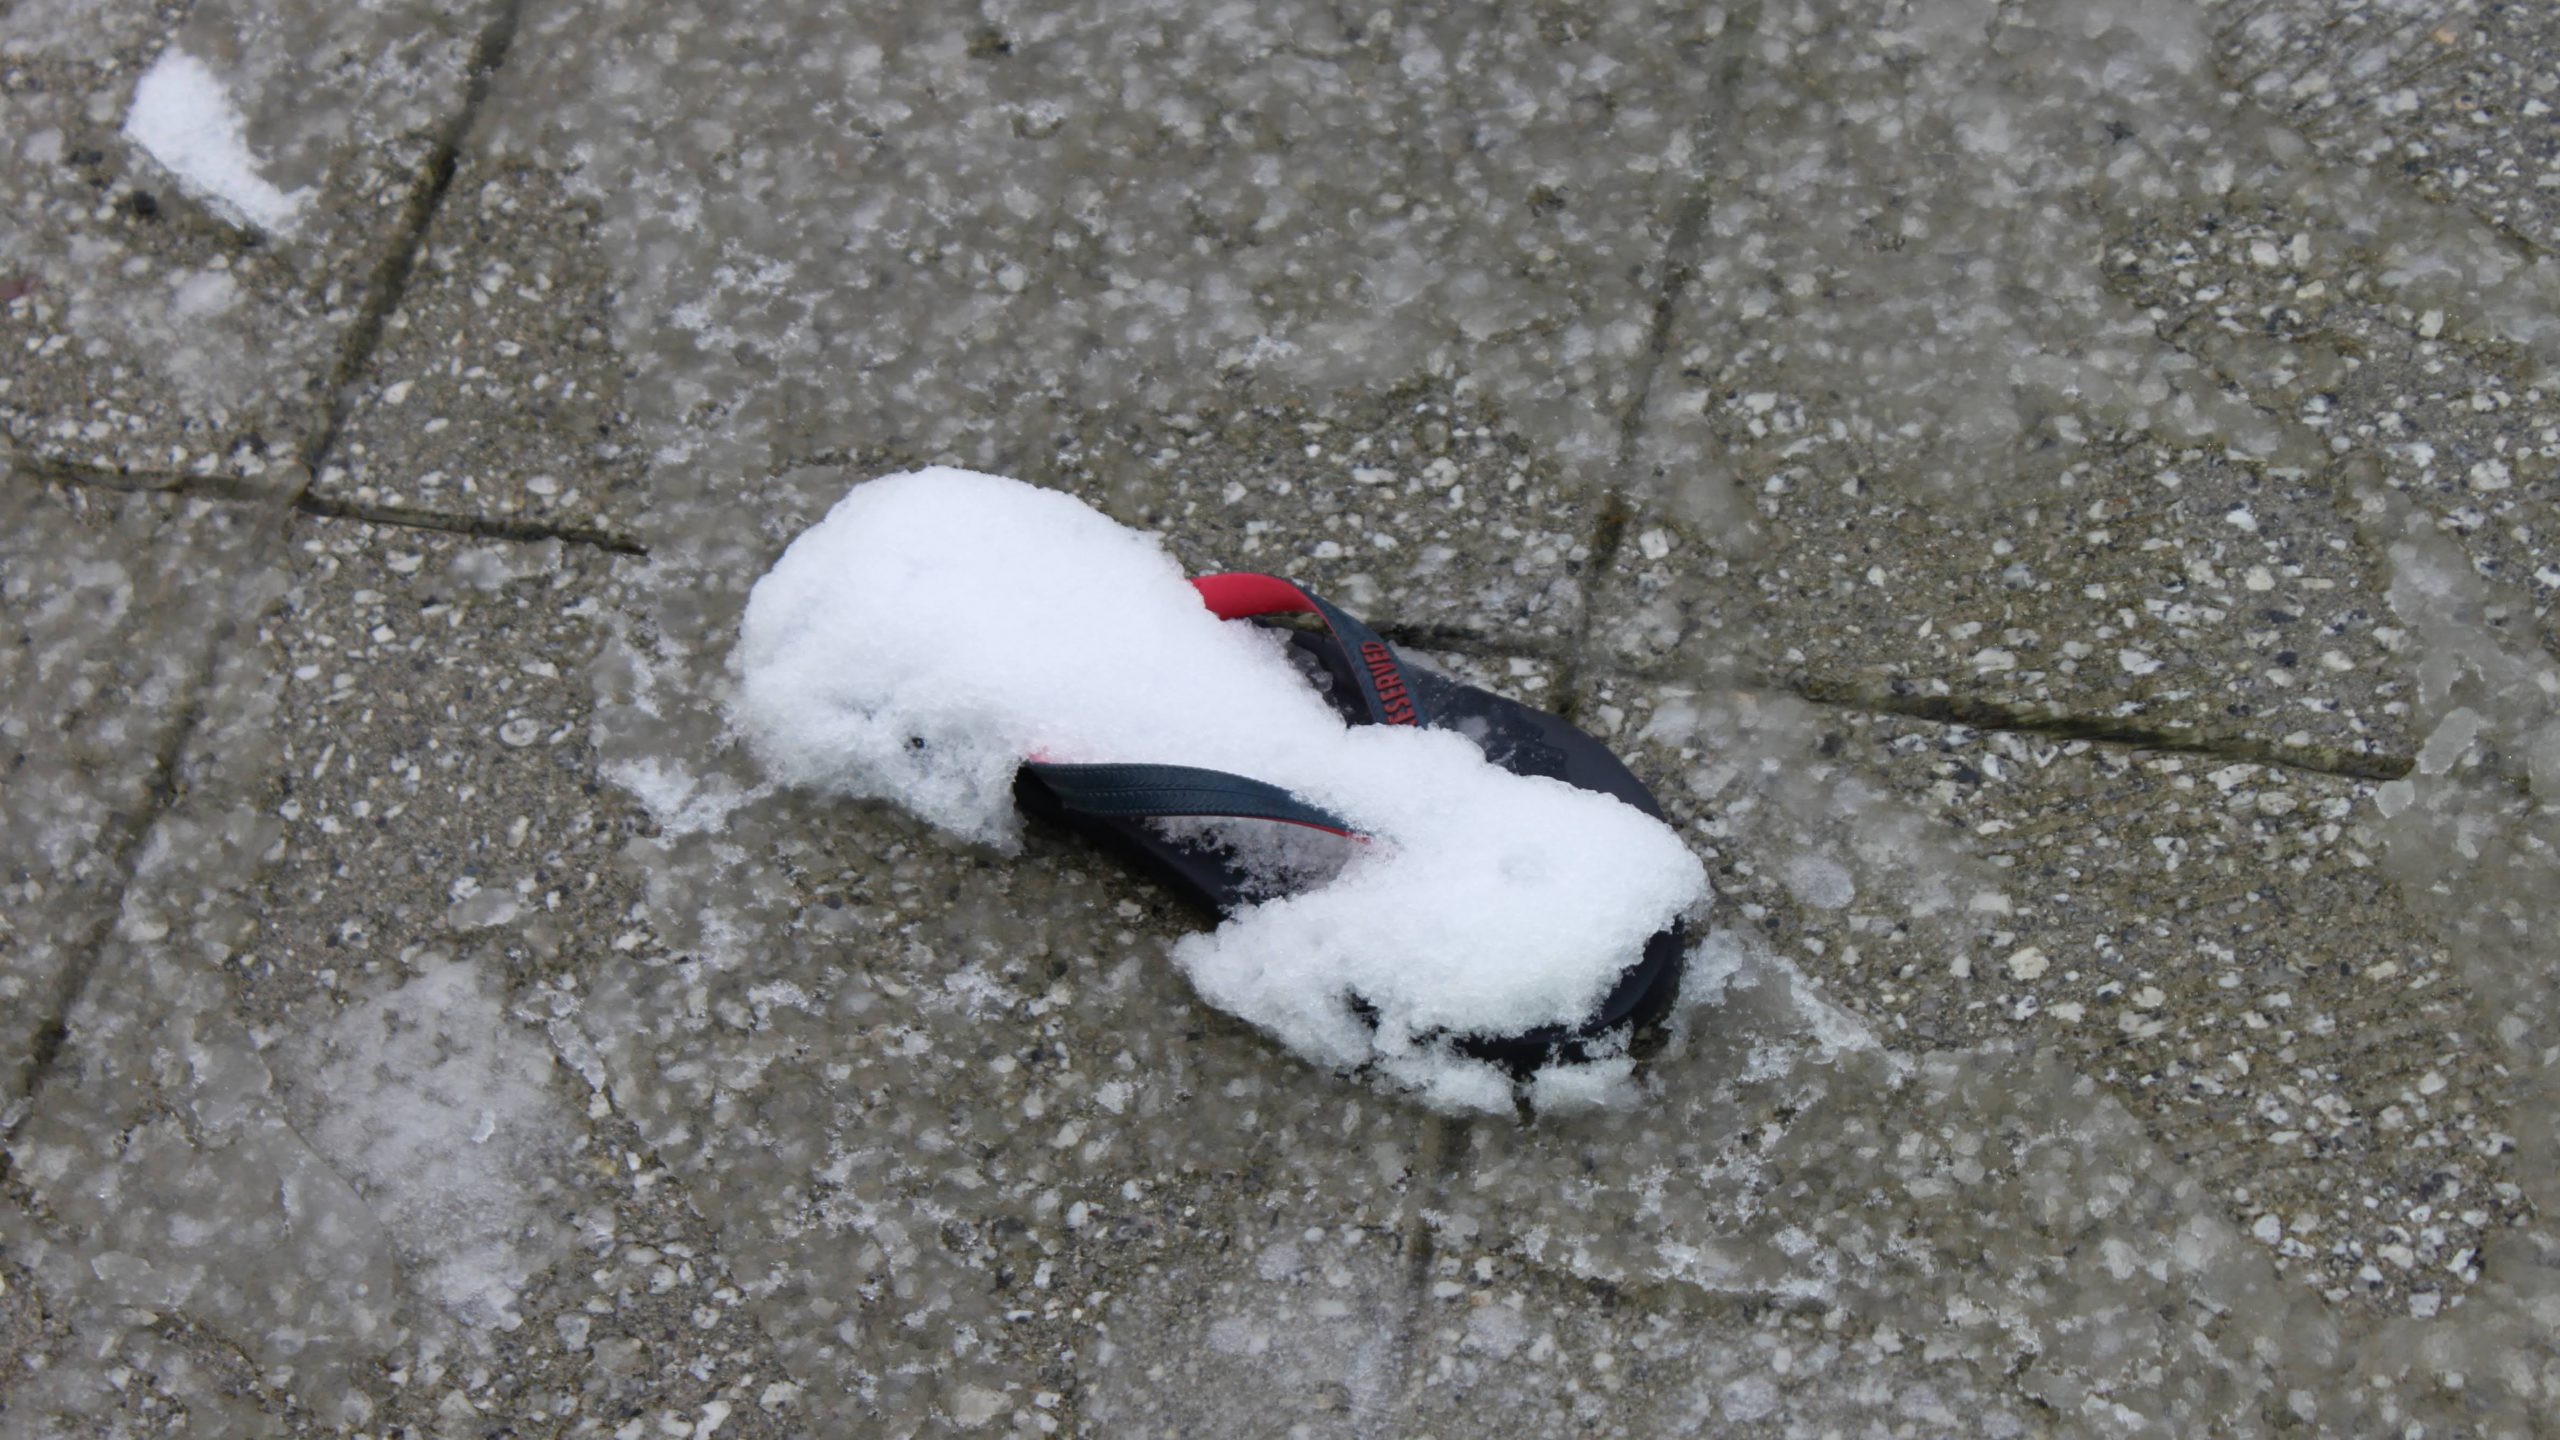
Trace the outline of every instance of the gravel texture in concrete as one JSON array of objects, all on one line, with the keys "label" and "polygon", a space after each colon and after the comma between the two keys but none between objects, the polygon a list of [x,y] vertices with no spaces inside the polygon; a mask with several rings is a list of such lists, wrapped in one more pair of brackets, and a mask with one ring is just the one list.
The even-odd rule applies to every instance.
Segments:
[{"label": "gravel texture in concrete", "polygon": [[[2560,1411],[2560,995],[2546,920],[2560,905],[2560,399],[2558,20],[2530,5],[2203,0],[1307,5],[670,6],[650,0],[155,6],[19,0],[0,27],[0,1434],[30,1436],[1454,1435],[2542,1436]],[[1188,992],[1164,950],[1204,919],[1106,853],[1046,827],[1000,856],[899,813],[780,788],[730,731],[731,648],[749,589],[795,534],[864,477],[933,462],[1012,472],[1155,533],[1191,569],[1284,572],[1343,602],[1424,663],[1566,714],[1628,759],[1715,880],[1679,1009],[1639,1046],[1633,1104],[1593,1110],[1564,1076],[1523,1085],[1516,1116],[1458,1118],[1304,1063]]]}]

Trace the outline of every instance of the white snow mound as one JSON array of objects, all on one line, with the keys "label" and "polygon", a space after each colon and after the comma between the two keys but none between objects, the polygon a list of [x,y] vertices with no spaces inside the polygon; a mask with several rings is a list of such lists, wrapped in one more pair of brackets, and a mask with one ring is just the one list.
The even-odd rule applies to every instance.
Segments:
[{"label": "white snow mound", "polygon": [[[1345,723],[1287,659],[1279,637],[1250,623],[1216,619],[1160,545],[1066,495],[1004,478],[939,467],[861,483],[795,542],[752,592],[735,655],[734,721],[762,762],[787,783],[854,797],[887,799],[958,835],[1011,850],[1019,837],[1010,783],[1023,760],[1184,764],[1241,774],[1284,787],[1369,835],[1328,882],[1240,910],[1214,931],[1179,941],[1173,956],[1203,996],[1323,1064],[1371,1063],[1449,1104],[1508,1108],[1509,1086],[1426,1039],[1438,1033],[1510,1033],[1587,1018],[1652,936],[1707,895],[1703,867],[1668,826],[1613,798],[1497,768],[1454,732]],[[1345,1006],[1350,993],[1375,1007],[1373,1026]]]}]

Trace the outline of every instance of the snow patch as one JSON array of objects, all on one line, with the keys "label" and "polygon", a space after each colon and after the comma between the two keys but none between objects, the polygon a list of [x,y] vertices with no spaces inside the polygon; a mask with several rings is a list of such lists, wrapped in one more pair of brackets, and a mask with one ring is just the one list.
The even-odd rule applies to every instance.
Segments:
[{"label": "snow patch", "polygon": [[164,51],[137,83],[122,132],[176,178],[183,188],[233,221],[283,236],[293,235],[312,192],[307,186],[287,193],[263,177],[259,161],[247,145],[245,120],[220,80],[204,62],[178,49]]},{"label": "snow patch", "polygon": [[639,799],[665,836],[717,831],[737,809],[770,793],[767,787],[743,789],[721,774],[696,775],[678,764],[652,756],[607,761],[600,768],[604,778]]}]

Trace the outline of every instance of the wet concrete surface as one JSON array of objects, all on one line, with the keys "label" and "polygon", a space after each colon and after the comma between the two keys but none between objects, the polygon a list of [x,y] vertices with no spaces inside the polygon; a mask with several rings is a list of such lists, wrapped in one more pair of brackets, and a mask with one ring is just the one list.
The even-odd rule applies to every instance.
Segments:
[{"label": "wet concrete surface", "polygon": [[[0,433],[1,744],[0,1430],[13,1436],[946,1434],[2542,1435],[2560,1401],[2554,845],[2560,274],[2550,256],[2560,27],[2528,7],[2174,3],[1460,7],[772,7],[732,19],[631,0],[484,10],[19,5],[0,12]],[[1290,573],[1439,665],[1576,717],[1647,779],[1717,885],[1685,999],[1629,1110],[1576,1110],[1551,1086],[1509,1118],[1458,1118],[1304,1063],[1191,996],[1162,953],[1197,918],[1103,854],[1042,831],[1015,857],[970,849],[895,811],[777,789],[727,730],[728,652],[748,589],[793,535],[863,476],[939,461],[1065,487],[1206,569]],[[176,53],[217,77],[255,175],[186,175],[128,124],[141,78]]]}]

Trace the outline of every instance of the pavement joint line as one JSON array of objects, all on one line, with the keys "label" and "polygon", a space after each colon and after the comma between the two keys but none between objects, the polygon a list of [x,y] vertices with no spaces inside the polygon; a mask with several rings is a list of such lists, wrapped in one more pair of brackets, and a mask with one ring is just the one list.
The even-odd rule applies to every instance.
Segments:
[{"label": "pavement joint line", "polygon": [[649,553],[641,542],[600,527],[562,524],[540,520],[429,511],[366,504],[306,493],[295,501],[295,509],[304,515],[384,526],[431,530],[520,543],[558,542],[592,547],[617,555],[644,557]]},{"label": "pavement joint line", "polygon": [[1455,1122],[1435,1110],[1426,1114],[1416,1133],[1416,1150],[1412,1171],[1411,1202],[1400,1228],[1399,1240],[1407,1307],[1396,1337],[1400,1367],[1411,1371],[1413,1358],[1420,1353],[1433,1321],[1429,1279],[1437,1257],[1437,1232],[1429,1217],[1442,1206],[1460,1165]]},{"label": "pavement joint line", "polygon": [[227,502],[249,502],[266,498],[271,489],[252,479],[222,474],[201,475],[93,465],[59,458],[20,456],[9,465],[20,476],[40,482],[135,493],[154,493]]},{"label": "pavement joint line", "polygon": [[[1652,396],[1714,207],[1709,176],[1696,175],[1677,205],[1661,257],[1661,271],[1645,346],[1634,372],[1632,391],[1618,421],[1617,447],[1588,542],[1584,573],[1592,581],[1563,661],[1564,672],[1557,685],[1559,714],[1573,720],[1582,704],[1586,673],[1581,661],[1596,621],[1597,584],[1612,564],[1634,516],[1630,479],[1637,462]],[[1754,0],[1730,11],[1718,36],[1708,97],[1693,125],[1701,131],[1714,125],[1726,115],[1760,19],[1760,5]]]},{"label": "pavement joint line", "polygon": [[[1617,666],[1602,664],[1581,668],[1578,677],[1652,683],[1704,684],[1715,689],[1784,692],[1825,709],[1916,720],[1986,732],[2011,733],[2223,759],[2345,779],[2388,781],[2405,777],[2414,766],[2414,756],[2394,754],[2367,755],[2287,747],[2262,739],[2171,724],[2136,724],[2121,718],[2035,711],[1995,700],[1944,696],[1897,696],[1841,681],[1804,680],[1784,681],[1740,675],[1682,675],[1675,666]],[[1519,658],[1569,664],[1569,643],[1526,638],[1515,641],[1454,627],[1387,624],[1375,627],[1390,643],[1425,652],[1437,651],[1481,661]]]},{"label": "pavement joint line", "polygon": [[[437,530],[492,539],[533,543],[552,541],[593,547],[620,555],[644,557],[648,549],[638,541],[602,527],[555,523],[543,520],[418,510],[348,501],[304,491],[292,500],[291,509],[315,517],[399,527]],[[94,467],[54,460],[21,460],[13,473],[32,481],[229,504],[274,504],[273,489],[230,475],[205,476]]]},{"label": "pavement joint line", "polygon": [[215,624],[188,675],[186,693],[160,749],[154,754],[150,777],[131,821],[115,836],[111,867],[116,879],[95,920],[81,937],[49,1001],[46,1022],[39,1030],[31,1053],[0,1099],[0,1186],[14,1186],[13,1145],[22,1124],[32,1115],[46,1082],[69,1044],[71,1018],[94,976],[137,878],[141,852],[149,837],[179,798],[179,775],[188,745],[201,725],[216,672],[242,626],[266,613],[263,605],[251,613],[230,615]]},{"label": "pavement joint line", "polygon": [[1575,1269],[1569,1262],[1531,1249],[1512,1239],[1492,1246],[1522,1270],[1593,1299],[1621,1305],[1633,1305],[1649,1313],[1677,1312],[1685,1316],[1805,1306],[1818,1314],[1831,1303],[1774,1291],[1759,1293],[1717,1290],[1695,1279],[1667,1275],[1646,1279],[1598,1275]]},{"label": "pavement joint line", "polygon": [[[1619,418],[1614,490],[1624,494],[1625,477],[1634,465],[1649,410],[1651,394],[1677,324],[1678,308],[1691,280],[1713,210],[1712,182],[1703,175],[1696,177],[1675,210],[1671,230],[1664,243],[1660,286],[1655,298],[1646,345],[1636,371],[1633,392]],[[1739,82],[1749,41],[1758,31],[1760,4],[1748,2],[1731,12],[1717,38],[1710,95],[1695,123],[1701,129],[1721,121],[1730,109],[1729,99]]]},{"label": "pavement joint line", "polygon": [[[1618,418],[1618,449],[1592,530],[1584,574],[1598,582],[1623,545],[1634,513],[1627,490],[1659,374],[1672,346],[1672,333],[1713,209],[1707,178],[1700,176],[1680,202],[1661,250],[1661,279],[1631,394]],[[1405,1282],[1411,1309],[1398,1339],[1405,1355],[1416,1355],[1431,1318],[1431,1267],[1439,1254],[1439,1237],[1430,1222],[1464,1169],[1464,1128],[1431,1114],[1418,1144],[1415,1172],[1427,1204],[1416,1204],[1403,1232]],[[1384,632],[1390,643],[1475,656],[1527,656],[1553,661],[1563,672],[1556,681],[1556,712],[1570,720],[1581,706],[1589,667],[1584,662],[1597,616],[1586,599],[1569,640],[1558,646],[1501,646],[1483,635],[1437,625],[1392,625]],[[1747,40],[1759,30],[1759,5],[1748,3],[1726,17],[1708,107],[1696,126],[1714,126],[1739,76]],[[1534,1121],[1526,1091],[1516,1095],[1521,1126]]]},{"label": "pavement joint line", "polygon": [[390,319],[405,298],[430,229],[460,167],[463,146],[490,94],[494,77],[503,66],[520,22],[524,0],[503,0],[475,40],[468,64],[464,102],[436,138],[424,166],[422,180],[404,205],[394,241],[365,287],[365,296],[330,375],[324,399],[302,458],[306,490],[325,464],[352,413],[356,386],[371,365]]},{"label": "pavement joint line", "polygon": [[2414,757],[2302,750],[2248,737],[2172,726],[2134,724],[2116,718],[2034,713],[1993,701],[1950,696],[1900,696],[1876,693],[1843,684],[1808,681],[1759,688],[1782,689],[1820,707],[1913,719],[1983,731],[2022,734],[2058,740],[2076,740],[2273,766],[2307,773],[2370,781],[2392,781],[2406,776],[2414,766]]}]

